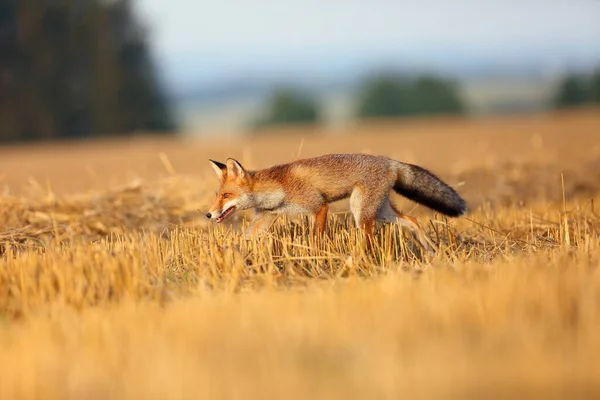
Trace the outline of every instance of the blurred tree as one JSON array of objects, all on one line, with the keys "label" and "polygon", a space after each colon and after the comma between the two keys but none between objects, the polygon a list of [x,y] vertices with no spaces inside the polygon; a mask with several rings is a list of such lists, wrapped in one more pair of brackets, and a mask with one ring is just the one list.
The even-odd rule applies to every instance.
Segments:
[{"label": "blurred tree", "polygon": [[412,115],[451,114],[463,113],[464,108],[456,87],[449,81],[433,76],[422,76],[412,80],[394,74],[384,74],[367,80],[359,94],[359,99],[357,113],[359,117],[388,117]]},{"label": "blurred tree", "polygon": [[600,103],[600,68],[595,71],[590,80],[590,88],[589,90],[590,100],[595,103]]},{"label": "blurred tree", "polygon": [[0,138],[3,131],[11,133],[15,130],[17,118],[15,105],[9,101],[14,95],[14,79],[13,72],[16,65],[17,47],[17,37],[16,14],[17,0],[2,0],[0,3]]},{"label": "blurred tree", "polygon": [[451,82],[432,76],[422,76],[415,81],[410,87],[409,106],[410,114],[424,114],[459,114],[464,111],[464,107],[459,97],[457,88]]},{"label": "blurred tree", "polygon": [[176,129],[168,108],[166,100],[158,83],[147,46],[147,34],[133,16],[132,0],[103,1],[99,0],[1,0],[0,5],[0,140],[49,139],[53,138],[127,134],[139,130],[167,132]]},{"label": "blurred tree", "polygon": [[573,74],[565,77],[560,84],[554,101],[557,108],[571,107],[581,105],[589,101],[590,91],[586,79],[578,75]]},{"label": "blurred tree", "polygon": [[410,94],[409,82],[400,77],[386,74],[369,79],[364,85],[359,95],[359,100],[358,113],[359,117],[383,117],[400,116],[409,114]]},{"label": "blurred tree", "polygon": [[254,127],[258,129],[266,126],[278,124],[288,124],[311,122],[316,122],[320,119],[319,115],[318,104],[307,95],[298,90],[290,88],[280,88],[273,92],[267,103],[266,114],[255,123]]}]

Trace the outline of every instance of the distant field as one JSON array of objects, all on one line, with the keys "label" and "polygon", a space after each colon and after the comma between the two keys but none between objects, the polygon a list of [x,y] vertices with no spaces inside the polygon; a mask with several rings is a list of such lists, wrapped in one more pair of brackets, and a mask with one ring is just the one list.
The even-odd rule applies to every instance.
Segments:
[{"label": "distant field", "polygon": [[[435,119],[371,122],[336,132],[321,132],[316,128],[278,128],[260,137],[239,139],[228,137],[191,141],[142,137],[130,140],[0,147],[0,399],[186,398],[413,398],[566,397],[591,398],[600,396],[600,205],[600,112],[595,109],[552,114],[475,120]],[[203,217],[218,183],[206,159],[236,158],[251,169],[331,152],[365,152],[383,154],[427,167],[458,189],[471,206],[467,218],[446,219],[395,195],[394,201],[408,213],[417,216],[438,245],[437,256],[425,260],[410,236],[398,227],[378,227],[376,256],[368,255],[341,202],[334,207],[325,243],[313,244],[307,217],[279,221],[269,238],[246,243],[239,237],[246,213],[242,213],[225,226],[215,227]]]}]

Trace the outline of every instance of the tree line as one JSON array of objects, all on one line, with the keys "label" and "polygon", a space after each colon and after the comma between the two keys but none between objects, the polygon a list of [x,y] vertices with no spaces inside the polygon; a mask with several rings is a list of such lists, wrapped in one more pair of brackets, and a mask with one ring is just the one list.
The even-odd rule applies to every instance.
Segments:
[{"label": "tree line", "polygon": [[157,78],[148,45],[146,28],[134,17],[132,0],[1,0],[0,5],[0,141],[31,140],[131,134],[136,131],[171,132],[177,127]]},{"label": "tree line", "polygon": [[[383,74],[373,76],[364,82],[357,95],[357,105],[353,113],[359,119],[378,117],[394,117],[424,115],[457,115],[464,114],[467,108],[460,95],[460,89],[456,82],[440,76],[424,75],[410,78],[399,74]],[[306,122],[318,122],[322,117],[319,103],[305,92],[291,88],[275,90],[266,103],[266,112],[253,124],[256,129],[275,124]],[[555,95],[550,101],[549,108],[559,109],[595,103],[600,105],[600,69],[591,74],[571,74],[564,77],[558,84]]]},{"label": "tree line", "polygon": [[[359,90],[357,97],[357,106],[353,113],[359,118],[392,117],[415,115],[460,114],[465,111],[465,106],[459,94],[457,85],[453,81],[432,75],[425,75],[414,78],[409,78],[399,74],[388,73],[376,75],[367,79]],[[270,125],[284,123],[317,122],[322,118],[319,103],[307,93],[293,88],[282,88],[274,91],[267,101],[265,114],[260,116],[252,126],[257,129]]]},{"label": "tree line", "polygon": [[[148,31],[134,15],[132,0],[0,0],[0,142],[133,134],[137,131],[167,133],[174,132],[177,127],[166,96],[159,82],[148,44]],[[439,76],[420,76],[411,78],[395,74],[383,74],[367,79],[359,90],[354,114],[359,118],[446,114],[462,114],[467,110],[455,82]],[[322,112],[319,103],[307,93],[289,88],[276,91],[268,100],[266,110],[253,124],[258,128],[272,124],[320,121]],[[600,103],[600,70],[590,75],[569,75],[560,84],[552,104],[556,109],[591,103]]]},{"label": "tree line", "polygon": [[600,68],[591,74],[576,73],[567,75],[560,83],[554,103],[556,108],[566,108],[588,104],[600,104]]}]

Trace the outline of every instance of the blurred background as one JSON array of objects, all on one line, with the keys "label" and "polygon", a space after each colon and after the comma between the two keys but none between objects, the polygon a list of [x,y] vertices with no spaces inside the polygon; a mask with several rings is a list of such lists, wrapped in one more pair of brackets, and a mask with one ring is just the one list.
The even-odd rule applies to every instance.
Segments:
[{"label": "blurred background", "polygon": [[315,124],[334,133],[361,119],[461,114],[472,118],[529,113],[576,106],[591,107],[600,102],[600,2],[596,0],[549,1],[529,0],[520,2],[461,0],[394,1],[318,0],[239,1],[159,0],[0,0],[0,141],[6,142],[127,135],[147,133],[199,136],[257,133],[277,124]]}]

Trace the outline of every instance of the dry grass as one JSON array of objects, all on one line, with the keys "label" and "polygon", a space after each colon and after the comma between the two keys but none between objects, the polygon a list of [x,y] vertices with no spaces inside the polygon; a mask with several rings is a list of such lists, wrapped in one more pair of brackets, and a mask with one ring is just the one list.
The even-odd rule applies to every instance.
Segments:
[{"label": "dry grass", "polygon": [[360,235],[341,211],[330,218],[329,232],[323,243],[313,244],[307,218],[280,221],[267,239],[245,243],[239,235],[243,214],[226,226],[213,227],[198,214],[211,202],[216,182],[205,159],[234,156],[257,168],[296,157],[303,133],[280,130],[281,135],[234,142],[223,139],[217,143],[138,140],[129,144],[115,143],[4,149],[0,161],[6,192],[0,199],[0,399],[129,398],[279,398],[520,397],[591,397],[600,395],[600,335],[600,218],[593,202],[600,192],[599,146],[600,116],[592,111],[509,120],[382,123],[354,128],[342,139],[325,135],[304,136],[302,156],[338,151],[366,151],[385,154],[429,167],[458,188],[472,207],[467,219],[447,220],[396,197],[405,210],[419,216],[440,249],[435,257],[425,260],[409,236],[398,227],[379,226],[376,255],[365,254]]}]

